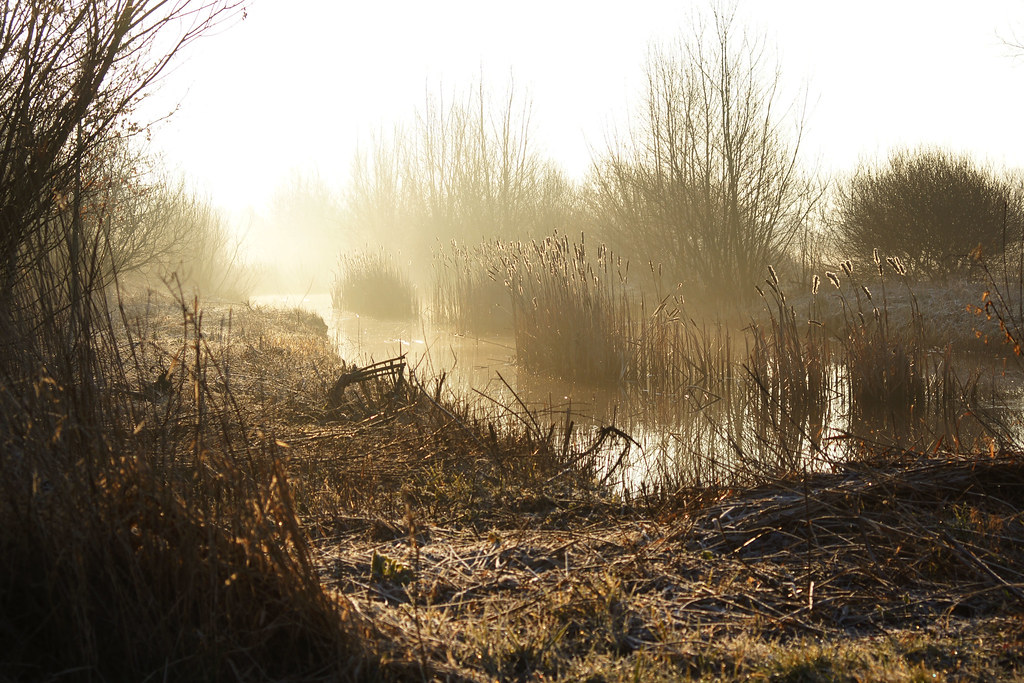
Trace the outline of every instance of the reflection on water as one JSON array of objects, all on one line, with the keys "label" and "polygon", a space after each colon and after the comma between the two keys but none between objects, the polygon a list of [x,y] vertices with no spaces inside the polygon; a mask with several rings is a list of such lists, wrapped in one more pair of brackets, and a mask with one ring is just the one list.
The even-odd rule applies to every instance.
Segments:
[{"label": "reflection on water", "polygon": [[633,490],[652,485],[727,485],[756,482],[805,467],[823,469],[857,456],[858,451],[892,446],[924,448],[937,442],[971,444],[988,435],[987,426],[969,413],[941,416],[883,405],[869,414],[850,406],[839,375],[823,400],[805,405],[781,405],[778,397],[768,397],[738,364],[734,376],[725,378],[711,387],[689,387],[674,395],[569,383],[552,377],[527,373],[515,365],[515,345],[511,336],[478,337],[456,333],[424,321],[384,321],[332,309],[329,294],[310,295],[256,297],[256,303],[283,307],[300,306],[322,315],[342,359],[361,365],[405,354],[411,371],[428,386],[443,376],[445,390],[461,399],[470,400],[492,419],[519,419],[525,406],[560,430],[573,423],[571,435],[578,447],[586,448],[602,426],[613,425],[632,436],[640,448],[633,446],[619,463],[624,443],[609,449],[609,466],[615,462],[614,480],[621,486]]}]

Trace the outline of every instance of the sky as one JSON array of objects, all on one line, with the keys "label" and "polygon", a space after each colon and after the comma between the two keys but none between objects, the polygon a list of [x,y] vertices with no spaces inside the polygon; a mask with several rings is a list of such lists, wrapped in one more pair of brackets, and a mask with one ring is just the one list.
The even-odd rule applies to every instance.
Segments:
[{"label": "sky", "polygon": [[[139,112],[151,120],[175,109],[175,115],[152,128],[152,149],[221,207],[234,212],[264,209],[275,188],[296,172],[315,171],[331,185],[341,187],[358,142],[397,123],[410,121],[429,93],[453,93],[482,78],[502,92],[511,78],[532,103],[532,132],[540,150],[575,177],[582,177],[611,134],[624,129],[642,93],[643,67],[650,45],[688,34],[694,17],[710,7],[708,0],[633,0],[629,1],[523,0],[513,3],[454,0],[375,0],[357,3],[332,0],[251,0],[245,19],[227,24],[190,47]],[[999,166],[1024,168],[1024,53],[1006,45],[1016,35],[1024,43],[1024,3],[1019,0],[861,0],[855,3],[814,0],[737,0],[737,21],[748,32],[762,36],[780,69],[787,96],[806,92],[806,131],[802,149],[806,163],[829,175],[852,171],[860,161],[880,160],[895,146],[939,145]]]}]

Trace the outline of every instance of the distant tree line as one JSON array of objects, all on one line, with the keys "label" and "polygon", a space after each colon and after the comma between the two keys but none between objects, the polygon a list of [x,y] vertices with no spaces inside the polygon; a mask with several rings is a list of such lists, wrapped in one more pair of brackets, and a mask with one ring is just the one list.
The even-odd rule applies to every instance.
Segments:
[{"label": "distant tree line", "polygon": [[876,253],[900,257],[913,277],[944,279],[969,272],[976,256],[994,258],[1021,240],[1024,218],[1020,178],[978,163],[967,155],[930,147],[895,150],[888,159],[866,162],[849,174],[825,183],[816,169],[805,167],[801,151],[805,121],[802,94],[786,98],[780,71],[762,38],[741,30],[732,11],[715,6],[676,42],[652,46],[646,62],[644,95],[626,134],[615,136],[596,154],[587,177],[575,183],[537,149],[530,101],[512,83],[497,97],[480,80],[466,90],[429,96],[406,124],[378,134],[355,154],[348,183],[339,194],[338,223],[350,244],[383,242],[421,262],[437,244],[452,241],[471,246],[489,240],[513,241],[553,234],[586,234],[640,265],[650,262],[690,297],[714,304],[742,304],[755,294],[770,265],[785,277],[809,283],[811,272],[847,259],[868,263]]},{"label": "distant tree line", "polygon": [[357,152],[343,199],[348,227],[358,234],[401,242],[408,251],[424,254],[438,241],[476,242],[493,238],[516,239],[567,228],[572,224],[577,190],[556,165],[540,156],[533,139],[530,103],[510,84],[497,102],[481,80],[463,93],[455,92],[447,101],[443,95],[429,96],[407,127],[397,127],[388,135],[381,134]]}]

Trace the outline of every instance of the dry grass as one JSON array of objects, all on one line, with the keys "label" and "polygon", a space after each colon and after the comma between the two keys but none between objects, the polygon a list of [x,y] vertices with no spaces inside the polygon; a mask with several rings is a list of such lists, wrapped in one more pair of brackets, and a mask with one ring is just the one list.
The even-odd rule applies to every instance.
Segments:
[{"label": "dry grass", "polygon": [[[241,353],[238,362],[228,350],[232,324],[216,336],[203,326],[204,311],[180,301],[142,304],[148,315],[137,321],[125,308],[119,332],[117,323],[96,326],[94,365],[82,367],[87,383],[59,382],[46,367],[23,367],[30,389],[15,410],[9,402],[3,424],[0,556],[0,626],[5,633],[0,658],[0,675],[18,679],[140,680],[146,678],[276,680],[291,675],[317,681],[379,670],[380,654],[366,637],[374,628],[355,614],[345,597],[327,594],[318,579],[288,477],[288,455],[271,424],[257,421],[267,406],[253,410],[231,384],[255,375]],[[16,384],[6,383],[4,397],[9,401]]]},{"label": "dry grass", "polygon": [[1022,602],[1019,543],[1024,532],[1019,511],[1024,491],[1024,471],[1016,457],[933,459],[906,453],[902,462],[835,475],[821,475],[709,500],[707,490],[688,493],[656,510],[638,506],[590,505],[552,499],[528,512],[502,511],[484,529],[432,525],[427,513],[413,505],[404,521],[387,530],[372,520],[351,519],[349,529],[318,543],[324,580],[351,597],[359,609],[411,652],[441,664],[449,674],[475,679],[579,678],[598,673],[614,680],[657,669],[666,680],[681,677],[731,679],[762,676],[780,680],[831,680],[853,668],[862,679],[909,680],[932,673],[984,680],[1020,671],[1019,647],[1024,630],[1014,617]]}]

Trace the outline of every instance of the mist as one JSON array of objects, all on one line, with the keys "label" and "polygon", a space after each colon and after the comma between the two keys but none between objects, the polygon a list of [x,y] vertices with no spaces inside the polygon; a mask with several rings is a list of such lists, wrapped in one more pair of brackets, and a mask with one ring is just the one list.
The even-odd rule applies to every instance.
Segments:
[{"label": "mist", "polygon": [[[432,253],[453,240],[464,243],[586,233],[591,240],[607,243],[621,257],[687,272],[707,261],[696,255],[688,266],[677,237],[640,247],[629,226],[649,226],[651,218],[611,213],[611,167],[642,146],[651,52],[684,40],[710,19],[709,7],[701,3],[665,7],[653,2],[609,26],[605,17],[558,10],[547,23],[526,20],[526,15],[478,16],[457,5],[384,16],[366,7],[350,17],[320,6],[321,22],[311,27],[296,13],[258,6],[216,40],[199,45],[153,99],[179,108],[175,116],[154,128],[154,147],[173,170],[183,172],[219,208],[255,270],[256,291],[327,291],[336,278],[341,253],[386,248],[410,271],[424,294],[431,287]],[[915,29],[913,12],[899,12],[885,27],[868,22],[869,12],[826,11],[789,1],[770,8],[735,5],[734,42],[748,40],[781,76],[760,82],[777,88],[773,118],[804,182],[823,182],[853,173],[861,162],[881,163],[895,150],[935,145],[1011,171],[1019,163],[1013,136],[992,136],[1014,124],[1002,118],[1019,108],[1010,99],[1017,90],[981,83],[1016,79],[1012,48],[1000,38],[1012,38],[1014,21],[1007,7],[987,6],[956,23],[935,14],[928,32]],[[823,249],[822,218],[809,203],[801,226],[791,222],[767,239],[749,269],[760,272],[767,263],[806,262],[809,251]],[[293,64],[271,59],[261,47],[271,30],[305,36]],[[971,90],[976,109],[920,95],[941,90],[934,82],[944,73]],[[316,179],[310,206],[283,216],[285,198],[299,178]],[[505,189],[467,177],[484,164],[500,177],[502,164],[519,164]],[[851,34],[889,36],[856,60],[842,42]],[[462,195],[439,198],[440,186],[463,182]],[[274,83],[275,96],[254,102],[264,83]],[[193,79],[187,94],[175,89],[176,78]],[[429,169],[428,153],[446,155],[437,168]],[[225,100],[247,108],[243,114],[223,106]],[[560,31],[566,21],[588,30]],[[552,65],[574,65],[568,74]]]}]

